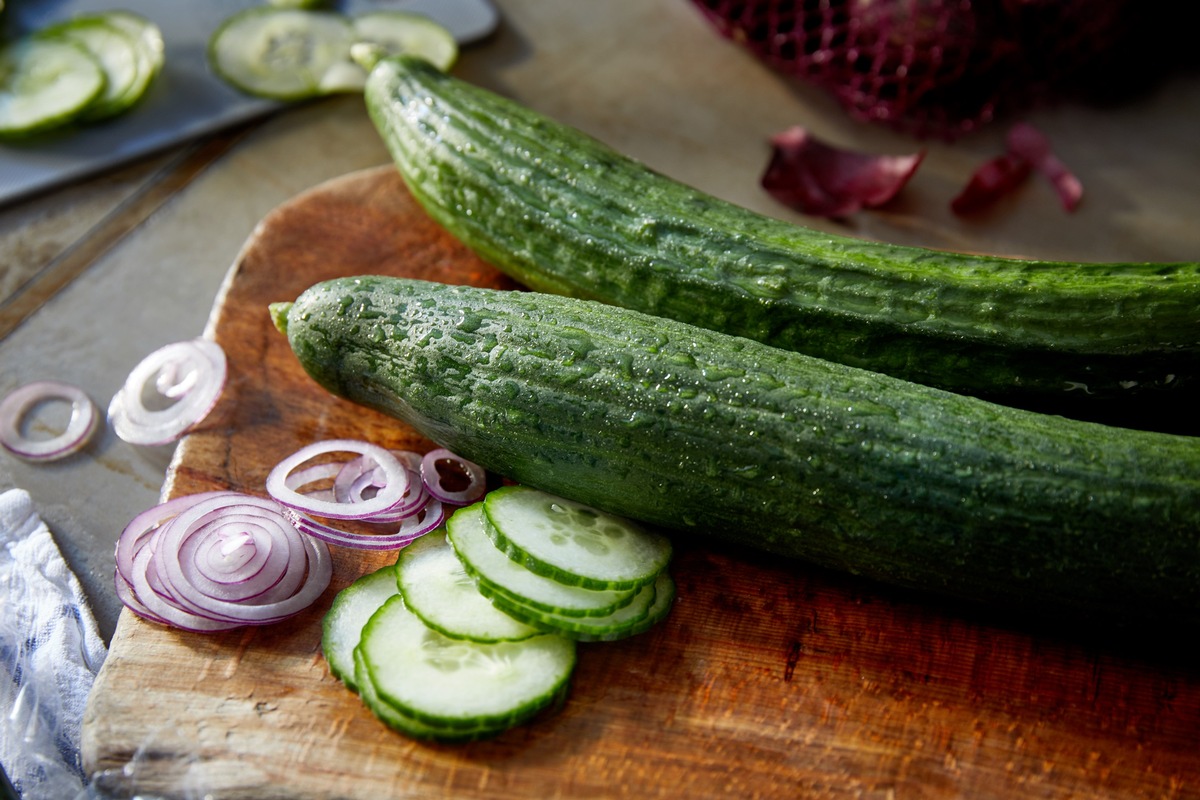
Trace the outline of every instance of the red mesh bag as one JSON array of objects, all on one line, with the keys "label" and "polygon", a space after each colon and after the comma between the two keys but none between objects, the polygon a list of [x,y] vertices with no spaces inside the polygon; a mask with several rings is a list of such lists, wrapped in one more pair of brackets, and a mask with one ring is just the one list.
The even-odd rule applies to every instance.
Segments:
[{"label": "red mesh bag", "polygon": [[[721,33],[745,46],[775,70],[828,90],[851,115],[861,120],[887,124],[920,136],[959,137],[1002,115],[1044,100],[1073,95],[1112,98],[1175,63],[1183,47],[1174,50],[1172,21],[1175,5],[1132,0],[691,0]],[[1152,42],[1143,34],[1152,24],[1155,35]]]}]

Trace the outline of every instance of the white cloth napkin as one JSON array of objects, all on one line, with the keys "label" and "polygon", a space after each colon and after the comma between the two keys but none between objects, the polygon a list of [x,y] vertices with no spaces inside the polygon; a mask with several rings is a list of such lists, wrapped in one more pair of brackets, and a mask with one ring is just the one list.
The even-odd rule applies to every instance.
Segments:
[{"label": "white cloth napkin", "polygon": [[66,564],[46,525],[34,510],[29,494],[20,488],[0,492],[0,715],[0,763],[22,800],[62,800],[77,797],[86,783],[79,754],[80,729],[87,696],[107,651],[77,578]]}]

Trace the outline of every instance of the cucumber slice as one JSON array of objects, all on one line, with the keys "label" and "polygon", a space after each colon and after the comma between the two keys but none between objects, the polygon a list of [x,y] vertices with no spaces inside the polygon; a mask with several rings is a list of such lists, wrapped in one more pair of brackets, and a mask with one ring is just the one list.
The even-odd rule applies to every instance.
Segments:
[{"label": "cucumber slice", "polygon": [[348,18],[336,12],[288,8],[264,5],[249,8],[226,19],[210,37],[208,48],[209,61],[215,73],[232,85],[248,94],[284,101],[306,99],[326,93],[344,81],[343,74],[352,65],[348,61],[348,53],[355,39],[353,27]]},{"label": "cucumber slice", "polygon": [[408,608],[428,626],[449,637],[480,642],[515,641],[530,638],[541,631],[516,620],[499,610],[482,595],[449,544],[444,531],[434,531],[420,538],[400,551],[396,567],[399,590]]},{"label": "cucumber slice", "polygon": [[352,20],[357,42],[377,47],[385,57],[406,53],[421,57],[443,71],[448,71],[457,60],[459,51],[457,42],[451,32],[442,25],[428,17],[417,13],[395,10],[377,10],[356,15]]},{"label": "cucumber slice", "polygon": [[431,726],[463,731],[506,727],[522,723],[560,698],[573,670],[576,656],[574,641],[547,633],[517,642],[480,643],[451,639],[425,625],[404,603],[403,597],[392,597],[371,617],[363,631],[359,647],[370,683],[379,700],[398,710],[402,715]]},{"label": "cucumber slice", "polygon": [[86,49],[73,42],[60,38],[31,35],[0,46],[0,138],[15,138],[26,137],[64,125],[71,121],[104,91],[106,83],[104,71]]},{"label": "cucumber slice", "polygon": [[62,38],[75,43],[88,51],[101,67],[106,79],[104,90],[80,112],[79,118],[89,120],[101,119],[121,113],[131,105],[129,98],[139,80],[140,61],[136,43],[124,30],[111,23],[102,15],[90,15],[73,19],[46,28],[39,32],[39,36]]},{"label": "cucumber slice", "polygon": [[636,590],[595,590],[563,584],[550,578],[533,573],[498,549],[488,534],[483,501],[454,511],[447,524],[447,538],[469,574],[475,579],[481,592],[490,599],[500,594],[519,600],[524,604],[542,611],[569,616],[605,616],[635,600]]},{"label": "cucumber slice", "polygon": [[652,582],[668,563],[671,555],[670,541],[663,535],[651,532],[631,521],[527,486],[507,486],[491,492],[484,502],[488,532],[498,548],[536,573],[563,583],[594,589],[633,589]]},{"label": "cucumber slice", "polygon": [[656,580],[640,589],[633,603],[605,617],[572,617],[545,612],[525,605],[517,599],[502,595],[493,596],[492,601],[498,609],[545,631],[554,633],[579,641],[589,642],[614,641],[642,633],[657,624],[670,612],[675,596],[675,585],[669,574],[664,571],[657,576]]},{"label": "cucumber slice", "polygon": [[508,726],[480,726],[464,728],[454,728],[422,722],[382,699],[376,690],[361,649],[354,649],[353,659],[360,696],[366,706],[374,715],[391,728],[412,738],[443,743],[461,743],[488,738],[506,730]]},{"label": "cucumber slice", "polygon": [[103,13],[103,17],[107,23],[124,32],[133,44],[137,65],[137,73],[135,79],[120,100],[125,110],[131,108],[142,100],[147,94],[152,83],[162,71],[165,64],[165,46],[161,30],[155,23],[139,14],[124,10],[111,10]]},{"label": "cucumber slice", "polygon": [[338,593],[322,621],[322,651],[332,674],[354,691],[360,691],[353,656],[354,651],[359,643],[363,629],[370,617],[389,599],[398,594],[396,565],[388,565],[357,579]]}]

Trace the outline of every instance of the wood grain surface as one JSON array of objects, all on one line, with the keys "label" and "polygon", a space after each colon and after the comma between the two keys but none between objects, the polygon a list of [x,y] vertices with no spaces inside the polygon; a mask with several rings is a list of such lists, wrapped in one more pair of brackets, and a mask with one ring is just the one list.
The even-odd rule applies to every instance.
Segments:
[{"label": "wood grain surface", "polygon": [[[338,589],[396,556],[337,550],[333,585],[311,610],[287,624],[205,636],[169,630],[124,613],[89,704],[84,728],[84,760],[98,785],[118,794],[155,793],[168,798],[603,798],[1200,798],[1200,669],[1180,660],[972,613],[795,563],[698,541],[679,541],[672,568],[680,593],[670,618],[650,632],[622,642],[582,645],[570,697],[562,708],[492,741],[451,747],[416,743],[385,728],[330,674],[320,654],[320,619]],[[390,167],[379,167],[317,187],[267,216],[247,243],[215,304],[209,330],[230,357],[230,384],[215,413],[180,445],[168,475],[168,496],[228,487],[259,494],[270,466],[308,441],[351,435],[391,447],[431,448],[406,426],[329,396],[306,377],[268,317],[267,303],[290,299],[316,281],[340,275],[384,272],[488,286],[512,286],[423,216]]]}]

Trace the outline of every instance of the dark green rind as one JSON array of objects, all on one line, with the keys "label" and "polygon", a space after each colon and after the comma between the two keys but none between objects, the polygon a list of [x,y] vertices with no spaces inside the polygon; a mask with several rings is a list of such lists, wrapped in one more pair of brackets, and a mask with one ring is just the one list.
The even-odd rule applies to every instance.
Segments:
[{"label": "dark green rind", "polygon": [[379,606],[389,597],[398,593],[395,566],[388,565],[358,578],[336,595],[328,611],[322,619],[322,652],[332,675],[340,680],[352,691],[359,692],[352,655],[353,647],[348,650],[339,646],[339,640],[346,636],[348,627],[353,631],[356,646],[358,638],[371,613],[355,608],[356,598],[365,595],[378,599]]},{"label": "dark green rind", "polygon": [[317,382],[336,394],[395,415],[455,452],[513,480],[653,524],[720,537],[889,582],[1000,605],[1087,614],[1106,620],[1169,619],[1182,626],[1200,622],[1200,439],[1112,427],[1013,409],[624,309],[549,295],[490,291],[397,279],[363,277],[318,284],[291,305],[273,309],[300,361]]},{"label": "dark green rind", "polygon": [[650,606],[642,611],[639,616],[614,620],[598,620],[594,618],[567,617],[540,611],[502,593],[497,593],[490,598],[498,609],[547,632],[555,633],[580,642],[610,642],[632,637],[647,631],[666,618],[674,602],[676,591],[674,582],[669,573],[665,571],[657,575],[653,585],[654,599]]},{"label": "dark green rind", "polygon": [[[559,637],[570,656],[559,682],[548,688],[544,695],[530,698],[500,714],[485,716],[439,716],[403,703],[388,695],[385,681],[381,681],[371,657],[372,648],[370,638],[378,633],[377,628],[386,624],[390,614],[412,614],[403,604],[403,597],[394,597],[386,602],[365,626],[361,641],[355,652],[356,666],[356,679],[361,697],[368,696],[394,711],[396,715],[445,734],[461,732],[467,740],[478,735],[486,736],[527,722],[547,709],[561,702],[570,685],[571,676],[574,670],[576,655],[573,642]],[[481,649],[493,648],[498,650],[537,646],[537,642],[550,640],[553,634],[541,634],[522,641],[472,645]],[[386,664],[386,669],[396,669],[403,674],[406,670],[406,663]],[[364,680],[356,664],[360,656],[369,679]],[[428,628],[431,637],[442,638],[441,634]],[[401,730],[391,719],[383,719],[390,725]],[[380,715],[380,710],[371,706],[376,715]],[[449,672],[449,679],[454,681],[454,672]],[[417,731],[410,729],[405,732],[415,735]],[[450,741],[444,734],[440,740]],[[446,640],[454,643],[461,640]]]},{"label": "dark green rind", "polygon": [[376,692],[369,669],[360,650],[356,649],[353,654],[356,685],[361,687],[361,696],[365,705],[381,721],[394,730],[413,739],[443,744],[460,744],[493,738],[510,729],[513,725],[483,726],[472,728],[457,728],[435,725],[415,718],[388,702]]},{"label": "dark green rind", "polygon": [[489,261],[532,289],[599,300],[763,341],[773,345],[963,393],[1082,410],[1104,399],[1125,399],[1157,388],[1196,391],[1200,382],[1200,264],[1080,264],[979,257],[868,242],[812,230],[731,205],[658,174],[593,139],[500,96],[440,72],[413,58],[381,61],[372,72],[365,90],[368,109],[406,184],[432,217]]}]

